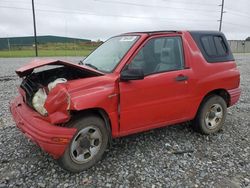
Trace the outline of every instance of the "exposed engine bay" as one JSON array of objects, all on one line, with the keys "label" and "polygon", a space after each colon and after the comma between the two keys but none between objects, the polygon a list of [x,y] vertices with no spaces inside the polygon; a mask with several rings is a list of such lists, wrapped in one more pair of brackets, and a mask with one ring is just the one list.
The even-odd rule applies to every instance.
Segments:
[{"label": "exposed engine bay", "polygon": [[32,105],[36,111],[40,113],[41,115],[46,116],[48,112],[47,111],[44,107],[45,101],[46,101],[48,92],[50,92],[57,84],[61,83],[65,83],[68,81],[64,78],[57,78],[57,79],[53,81],[48,84],[47,89],[46,87],[40,88],[38,90],[34,95],[32,99]]},{"label": "exposed engine bay", "polygon": [[[48,94],[59,84],[65,84],[67,81],[96,76],[94,73],[89,72],[85,70],[70,66],[61,66],[61,65],[51,69],[51,64],[48,66],[50,69],[44,70],[37,72],[33,72],[25,77],[21,84],[21,88],[25,91],[26,102],[30,107],[34,109],[39,113],[44,116],[48,116],[48,113],[44,105],[46,101]],[[46,67],[42,67],[43,69]]]}]

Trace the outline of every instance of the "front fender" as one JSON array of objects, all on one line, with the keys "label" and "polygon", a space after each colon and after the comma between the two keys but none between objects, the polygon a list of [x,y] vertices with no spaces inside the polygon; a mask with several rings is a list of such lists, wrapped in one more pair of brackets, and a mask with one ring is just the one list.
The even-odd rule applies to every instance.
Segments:
[{"label": "front fender", "polygon": [[70,118],[69,111],[68,112],[70,105],[70,96],[64,84],[58,84],[56,87],[51,90],[48,96],[44,105],[48,113],[48,117],[51,123],[54,124],[58,124],[63,123],[69,121]]},{"label": "front fender", "polygon": [[109,85],[109,86],[98,87],[89,89],[87,89],[76,92],[70,94],[71,98],[70,106],[70,110],[76,110],[78,111],[86,109],[95,108],[100,108],[104,109],[107,113],[111,113],[115,111],[117,111],[118,101],[118,91],[116,91],[114,86],[113,85]]},{"label": "front fender", "polygon": [[108,86],[106,86],[95,88],[82,90],[76,93],[71,93],[70,111],[71,110],[80,111],[85,110],[94,109],[98,108],[104,110],[107,114],[109,118],[112,131],[112,137],[118,137],[119,135],[119,123],[118,106],[119,98],[118,89],[112,85]]}]

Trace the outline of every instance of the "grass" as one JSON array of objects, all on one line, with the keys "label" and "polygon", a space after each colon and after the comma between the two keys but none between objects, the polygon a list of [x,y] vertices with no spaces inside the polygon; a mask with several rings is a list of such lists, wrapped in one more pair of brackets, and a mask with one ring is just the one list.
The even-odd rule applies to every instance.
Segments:
[{"label": "grass", "polygon": [[[80,43],[76,44],[72,43],[48,43],[46,44],[42,44],[38,45],[38,56],[41,57],[65,56],[86,56],[88,55],[102,43]],[[8,50],[0,50],[0,57],[4,58],[9,57],[35,57],[35,51],[33,47],[29,46],[24,46],[20,47],[16,46],[12,46],[10,51]]]},{"label": "grass", "polygon": [[[91,42],[93,43],[52,43],[42,44],[38,45],[38,56],[41,57],[47,57],[66,56],[86,56],[88,55],[102,43],[95,43]],[[21,46],[23,47],[17,46],[12,46],[10,51],[8,50],[0,50],[0,58],[17,57],[35,57],[35,51],[33,47],[29,46]],[[250,53],[233,53],[236,55],[249,55]]]},{"label": "grass", "polygon": [[232,54],[237,55],[243,56],[242,55],[244,56],[245,55],[250,55],[250,52],[243,53],[237,52]]},{"label": "grass", "polygon": [[[90,54],[92,50],[38,50],[38,56],[41,57],[66,56],[86,56]],[[0,51],[0,57],[34,57],[35,55],[35,51],[33,50],[14,50],[12,51]]]}]

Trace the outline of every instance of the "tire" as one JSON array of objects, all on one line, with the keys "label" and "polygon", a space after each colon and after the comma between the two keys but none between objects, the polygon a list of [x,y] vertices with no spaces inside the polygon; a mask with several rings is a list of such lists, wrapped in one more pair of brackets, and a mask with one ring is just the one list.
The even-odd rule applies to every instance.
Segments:
[{"label": "tire", "polygon": [[68,171],[76,173],[76,172],[80,172],[89,168],[96,164],[102,157],[107,147],[108,143],[109,133],[106,128],[105,124],[102,118],[94,115],[88,115],[77,119],[72,123],[73,127],[77,128],[78,130],[72,139],[65,151],[63,155],[57,160],[59,165],[64,169]]},{"label": "tire", "polygon": [[211,134],[216,132],[220,130],[224,124],[227,112],[227,106],[225,100],[221,97],[217,95],[212,95],[205,98],[205,99],[202,103],[194,120],[193,125],[194,129],[199,132],[203,134]]}]

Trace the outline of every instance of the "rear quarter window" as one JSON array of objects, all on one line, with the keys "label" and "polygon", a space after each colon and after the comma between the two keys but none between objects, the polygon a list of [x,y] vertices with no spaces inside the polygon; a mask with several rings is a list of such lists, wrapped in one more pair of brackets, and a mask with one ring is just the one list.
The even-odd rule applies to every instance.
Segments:
[{"label": "rear quarter window", "polygon": [[204,49],[207,55],[211,56],[215,56],[217,55],[216,52],[215,44],[213,40],[213,37],[211,36],[204,36],[202,37],[201,38],[201,42]]},{"label": "rear quarter window", "polygon": [[220,36],[215,36],[213,37],[215,45],[217,52],[217,54],[215,55],[220,56],[226,56],[228,51],[228,50],[222,37]]},{"label": "rear quarter window", "polygon": [[214,31],[215,32],[196,31],[194,32],[190,32],[190,33],[200,50],[207,62],[212,63],[220,62],[233,61],[234,59],[229,46],[225,37],[223,33]]}]

